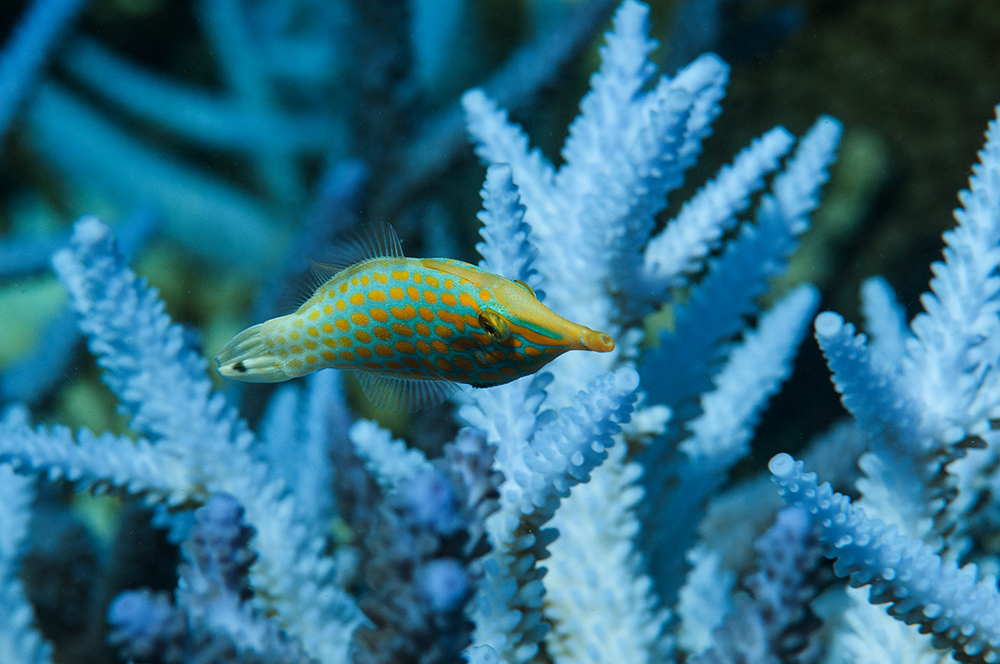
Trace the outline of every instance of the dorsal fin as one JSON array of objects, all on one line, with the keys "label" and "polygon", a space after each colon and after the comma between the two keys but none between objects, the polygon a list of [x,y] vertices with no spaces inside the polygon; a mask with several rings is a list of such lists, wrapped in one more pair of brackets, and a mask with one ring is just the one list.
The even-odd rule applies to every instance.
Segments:
[{"label": "dorsal fin", "polygon": [[314,278],[318,280],[317,286],[328,280],[338,272],[359,262],[382,257],[403,257],[401,243],[392,226],[384,222],[375,222],[348,233],[335,241],[333,250],[324,262],[309,260],[310,266]]},{"label": "dorsal fin", "polygon": [[334,239],[325,261],[318,261],[308,258],[309,270],[298,275],[284,291],[278,301],[277,309],[288,313],[296,311],[314,295],[317,289],[340,271],[362,261],[385,256],[403,257],[400,241],[391,225],[382,222],[375,223],[343,233]]}]

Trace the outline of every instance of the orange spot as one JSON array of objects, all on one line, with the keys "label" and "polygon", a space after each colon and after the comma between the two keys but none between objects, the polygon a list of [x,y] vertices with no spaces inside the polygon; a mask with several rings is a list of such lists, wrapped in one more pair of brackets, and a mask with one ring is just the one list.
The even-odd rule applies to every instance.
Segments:
[{"label": "orange spot", "polygon": [[477,316],[473,315],[465,314],[464,319],[465,323],[477,329],[480,329],[479,321]]},{"label": "orange spot", "polygon": [[389,346],[385,344],[375,344],[374,349],[375,353],[383,357],[391,357],[394,353],[393,349]]},{"label": "orange spot", "polygon": [[366,274],[365,274],[360,277],[360,283],[362,286],[366,286],[370,283],[370,279],[368,275]]},{"label": "orange spot", "polygon": [[310,350],[314,350],[316,349],[318,345],[315,341],[311,340],[306,340],[304,343],[305,347]]},{"label": "orange spot", "polygon": [[275,341],[277,343],[282,345],[287,343],[287,339],[284,339],[286,338],[278,336]]},{"label": "orange spot", "polygon": [[382,284],[387,284],[388,278],[384,273],[376,272],[372,274],[372,279],[376,282]]},{"label": "orange spot", "polygon": [[414,353],[415,349],[414,345],[410,342],[405,340],[397,340],[393,345],[396,350],[401,353]]},{"label": "orange spot", "polygon": [[487,381],[503,381],[504,377],[499,374],[489,372],[485,373],[480,373],[478,376],[480,380]]},{"label": "orange spot", "polygon": [[454,371],[454,366],[447,360],[443,358],[438,358],[436,361],[437,366],[442,370],[450,373]]},{"label": "orange spot", "polygon": [[424,354],[430,354],[433,350],[428,342],[419,339],[416,343],[417,348]]},{"label": "orange spot", "polygon": [[296,354],[300,354],[304,351],[303,350],[302,346],[298,345],[293,345],[290,350],[294,353]]},{"label": "orange spot", "polygon": [[524,349],[525,354],[529,356],[534,358],[541,357],[543,353],[539,349],[532,346],[526,346]]},{"label": "orange spot", "polygon": [[500,373],[508,377],[514,377],[518,375],[517,371],[514,367],[506,366],[500,368]]},{"label": "orange spot", "polygon": [[317,328],[315,327],[308,327],[307,332],[310,336],[314,337],[318,337],[319,336],[319,332]]},{"label": "orange spot", "polygon": [[434,276],[428,275],[425,279],[425,283],[428,285],[436,288],[439,287],[440,283]]},{"label": "orange spot", "polygon": [[466,350],[477,347],[477,344],[468,338],[458,338],[450,343],[450,347],[455,351],[460,353]]},{"label": "orange spot", "polygon": [[358,325],[366,325],[370,322],[367,316],[361,313],[353,313],[350,317],[352,322]]},{"label": "orange spot", "polygon": [[467,359],[463,357],[457,357],[453,360],[455,365],[462,369],[466,371],[473,371],[473,366],[472,362]]},{"label": "orange spot", "polygon": [[451,337],[454,333],[451,328],[443,325],[436,325],[434,329],[435,333],[439,336],[445,338]]},{"label": "orange spot", "polygon": [[437,373],[436,366],[429,360],[425,358],[420,358],[421,363],[423,367],[433,374]]},{"label": "orange spot", "polygon": [[418,310],[420,317],[424,320],[429,322],[434,320],[434,315],[430,308],[422,306]]},{"label": "orange spot", "polygon": [[444,342],[438,339],[431,340],[431,344],[435,350],[439,353],[443,354],[447,354],[449,350],[448,345]]},{"label": "orange spot", "polygon": [[354,333],[355,338],[360,342],[365,344],[370,343],[372,338],[370,334],[362,330],[356,330]]},{"label": "orange spot", "polygon": [[344,311],[346,308],[346,303],[343,299],[338,299],[335,303],[336,308],[340,311]]},{"label": "orange spot", "polygon": [[387,301],[386,295],[383,291],[377,290],[372,290],[368,292],[367,296],[370,301],[383,302]]},{"label": "orange spot", "polygon": [[388,328],[380,326],[376,326],[373,330],[374,335],[379,339],[383,341],[386,341],[392,338],[392,334]]},{"label": "orange spot", "polygon": [[359,281],[357,276],[355,276],[351,278],[351,284],[356,286],[357,284],[358,286]]},{"label": "orange spot", "polygon": [[391,307],[390,312],[393,317],[400,320],[410,320],[416,317],[416,310],[412,305],[408,305],[405,307]]},{"label": "orange spot", "polygon": [[293,359],[288,362],[288,366],[295,369],[302,367],[302,363],[301,361],[297,359]]},{"label": "orange spot", "polygon": [[327,294],[328,298],[334,299],[336,292],[335,290],[331,288],[328,292]]},{"label": "orange spot", "polygon": [[453,378],[457,381],[469,383],[474,382],[472,376],[466,372],[456,371]]},{"label": "orange spot", "polygon": [[511,360],[518,362],[524,361],[526,359],[524,355],[518,352],[512,352],[509,356]]},{"label": "orange spot", "polygon": [[373,354],[371,350],[365,347],[359,347],[356,351],[357,355],[365,359],[369,359],[373,357]]},{"label": "orange spot", "polygon": [[452,279],[446,279],[444,283],[444,288],[449,289],[453,288],[454,283]]},{"label": "orange spot", "polygon": [[454,294],[450,293],[443,293],[440,297],[442,303],[448,306],[456,306],[458,301]]},{"label": "orange spot", "polygon": [[318,319],[320,315],[320,311],[317,309],[313,309],[307,316],[308,319],[314,321]]},{"label": "orange spot", "polygon": [[321,356],[328,362],[334,362],[336,359],[336,354],[330,351],[322,351]]},{"label": "orange spot", "polygon": [[310,364],[314,364],[318,362],[318,357],[314,355],[311,354],[306,356],[306,362]]},{"label": "orange spot", "polygon": [[372,319],[379,322],[383,322],[383,323],[388,321],[388,313],[384,309],[378,308],[373,308],[369,310],[369,314]]},{"label": "orange spot", "polygon": [[419,273],[414,273],[413,276],[413,282],[418,284],[422,283],[423,279],[423,275]]},{"label": "orange spot", "polygon": [[351,347],[353,344],[353,340],[349,337],[343,336],[338,338],[339,344],[344,347]]},{"label": "orange spot", "polygon": [[348,283],[346,281],[342,283],[341,283],[338,288],[341,293],[346,293],[349,287]]},{"label": "orange spot", "polygon": [[401,360],[406,366],[415,369],[419,369],[421,365],[417,359],[409,357],[405,357]]},{"label": "orange spot", "polygon": [[392,271],[391,275],[394,280],[405,281],[409,279],[409,271]]},{"label": "orange spot", "polygon": [[462,305],[472,308],[476,312],[477,316],[481,311],[478,303],[467,293],[461,292],[459,296],[459,300]]},{"label": "orange spot", "polygon": [[326,305],[325,305],[323,309],[323,313],[327,315],[332,315],[334,310],[332,306],[328,304]]},{"label": "orange spot", "polygon": [[397,334],[401,336],[409,337],[413,335],[413,330],[405,325],[398,323],[392,323],[391,326],[392,330]]},{"label": "orange spot", "polygon": [[353,293],[349,299],[351,304],[358,306],[364,305],[365,300],[363,295],[359,293]]},{"label": "orange spot", "polygon": [[324,322],[322,325],[322,329],[324,333],[331,334],[334,330],[334,329],[333,325],[328,322]]},{"label": "orange spot", "polygon": [[453,324],[460,333],[464,330],[466,323],[465,318],[462,316],[443,309],[438,309],[437,314],[438,318],[447,323]]},{"label": "orange spot", "polygon": [[470,332],[471,336],[481,345],[485,346],[492,343],[492,337],[489,335],[476,332]]},{"label": "orange spot", "polygon": [[381,365],[377,362],[361,362],[362,366],[369,369],[375,370],[382,369]]},{"label": "orange spot", "polygon": [[423,294],[425,301],[432,305],[437,303],[438,298],[436,294],[432,291],[426,289]]},{"label": "orange spot", "polygon": [[430,336],[431,332],[430,328],[425,323],[419,322],[414,325],[414,327],[418,334],[425,337]]},{"label": "orange spot", "polygon": [[342,331],[348,331],[350,328],[350,323],[345,319],[341,318],[336,320],[335,324],[338,329]]},{"label": "orange spot", "polygon": [[403,289],[399,287],[392,287],[389,291],[389,298],[396,300],[401,300],[405,295]]},{"label": "orange spot", "polygon": [[406,290],[407,290],[407,294],[411,300],[416,301],[420,301],[420,292],[416,288],[412,286],[408,286]]},{"label": "orange spot", "polygon": [[331,337],[328,337],[323,340],[324,345],[330,348],[335,348],[336,346],[336,339],[335,339]]},{"label": "orange spot", "polygon": [[304,326],[304,320],[301,318],[297,318],[293,319],[291,324],[295,327],[300,328]]},{"label": "orange spot", "polygon": [[401,371],[405,368],[400,362],[392,361],[388,361],[384,363],[384,367],[391,369],[395,371]]},{"label": "orange spot", "polygon": [[288,356],[288,352],[286,349],[283,348],[278,350],[278,355],[283,358]]},{"label": "orange spot", "polygon": [[339,354],[340,358],[348,362],[352,362],[356,359],[355,355],[351,352],[347,351],[341,351]]}]

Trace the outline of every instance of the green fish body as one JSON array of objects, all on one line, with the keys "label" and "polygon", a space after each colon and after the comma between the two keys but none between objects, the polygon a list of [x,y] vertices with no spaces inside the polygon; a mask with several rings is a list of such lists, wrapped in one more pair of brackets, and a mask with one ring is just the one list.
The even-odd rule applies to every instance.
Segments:
[{"label": "green fish body", "polygon": [[611,351],[615,344],[609,335],[566,320],[541,303],[527,284],[510,280],[465,262],[449,259],[405,257],[392,227],[383,224],[347,242],[337,263],[314,265],[314,271],[328,277],[296,312],[247,328],[227,343],[216,358],[220,373],[228,378],[254,382],[280,382],[329,367],[355,371],[367,397],[378,407],[396,410],[418,410],[442,401],[463,383],[478,387],[496,386],[533,373],[568,350]]}]

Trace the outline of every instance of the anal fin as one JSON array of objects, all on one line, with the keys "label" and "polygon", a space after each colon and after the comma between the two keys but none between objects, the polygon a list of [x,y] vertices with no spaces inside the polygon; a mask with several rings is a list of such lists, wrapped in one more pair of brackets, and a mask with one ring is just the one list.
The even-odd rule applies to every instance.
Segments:
[{"label": "anal fin", "polygon": [[364,394],[373,405],[380,409],[396,412],[412,412],[427,409],[442,402],[459,389],[460,385],[451,381],[429,380],[415,380],[360,371],[355,371]]}]

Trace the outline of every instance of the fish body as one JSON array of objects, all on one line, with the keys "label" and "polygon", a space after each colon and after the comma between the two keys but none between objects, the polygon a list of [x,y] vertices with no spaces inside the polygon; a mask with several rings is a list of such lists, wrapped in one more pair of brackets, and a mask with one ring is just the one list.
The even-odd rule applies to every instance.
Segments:
[{"label": "fish body", "polygon": [[[347,255],[334,265],[320,264],[319,269],[331,274],[296,312],[248,328],[229,341],[217,357],[220,373],[228,378],[256,382],[280,382],[329,367],[356,371],[366,395],[376,406],[400,410],[416,410],[442,400],[462,383],[480,387],[500,385],[534,372],[568,350],[612,351],[614,343],[610,336],[562,318],[539,301],[530,287],[458,260],[404,257],[391,226],[379,225],[365,237],[348,243]],[[349,258],[360,258],[339,270]]]}]

